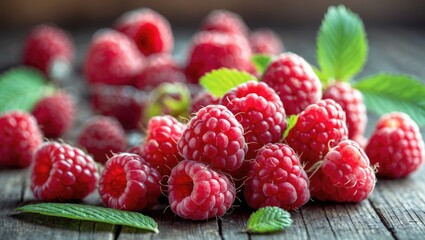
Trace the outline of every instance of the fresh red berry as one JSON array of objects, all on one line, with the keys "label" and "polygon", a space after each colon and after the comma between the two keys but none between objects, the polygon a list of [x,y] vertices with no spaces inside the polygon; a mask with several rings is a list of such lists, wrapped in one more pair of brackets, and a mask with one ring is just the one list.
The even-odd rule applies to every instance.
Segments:
[{"label": "fresh red berry", "polygon": [[26,113],[18,111],[14,111],[8,112],[0,116],[0,168],[22,168],[27,167],[31,164],[33,156],[42,142],[42,135],[40,130],[37,125],[36,119],[32,116]]},{"label": "fresh red berry", "polygon": [[313,198],[324,201],[347,202],[351,202],[358,203],[365,199],[370,195],[374,188],[376,180],[374,171],[370,165],[369,159],[362,148],[355,142],[351,140],[345,140],[340,142],[337,146],[333,148],[327,153],[318,169],[314,169],[310,181],[310,190]]},{"label": "fresh red berry", "polygon": [[134,41],[141,53],[142,53],[146,56],[157,53],[172,53],[174,42],[171,26],[167,19],[157,12],[148,8],[141,8],[123,14],[115,23],[115,29],[125,34]]},{"label": "fresh red berry", "polygon": [[261,80],[266,83],[276,91],[283,103],[285,110],[288,115],[292,115],[297,114],[304,110],[309,105],[315,103],[321,99],[322,95],[322,87],[321,82],[308,63],[301,57],[293,53],[282,53],[272,60],[263,74]]},{"label": "fresh red berry", "polygon": [[64,143],[52,142],[47,142],[38,149],[34,157],[34,161],[31,176],[31,190],[36,198],[45,201],[68,201],[81,200],[93,191],[96,187],[99,176],[96,165],[91,157],[79,149]]},{"label": "fresh red berry", "polygon": [[50,74],[55,64],[59,63],[63,63],[69,66],[72,64],[74,57],[74,49],[72,40],[68,34],[64,31],[61,28],[49,25],[39,25],[33,29],[26,39],[23,52],[23,64],[36,67],[46,74]]},{"label": "fresh red berry", "polygon": [[127,141],[126,136],[124,130],[118,121],[113,118],[104,116],[98,116],[90,119],[86,122],[77,140],[78,144],[81,148],[86,149],[88,153],[92,155],[95,161],[102,163],[104,163],[112,156],[117,153],[123,152],[127,147]]},{"label": "fresh red berry", "polygon": [[348,138],[354,140],[358,139],[362,136],[364,132],[366,127],[367,119],[366,107],[363,101],[363,96],[361,92],[353,88],[349,83],[343,82],[336,82],[336,83],[326,88],[326,89],[323,93],[323,99],[329,98],[332,99],[340,105],[346,114],[346,120],[348,131]]},{"label": "fresh red berry", "polygon": [[101,83],[115,85],[130,85],[134,83],[135,77],[142,70],[144,62],[144,57],[138,50],[134,42],[125,35],[119,32],[109,29],[97,31],[92,40],[87,53],[84,64],[84,76],[87,81],[92,84],[97,83]]},{"label": "fresh red berry", "polygon": [[251,32],[248,39],[253,53],[256,54],[261,54],[276,55],[282,53],[284,50],[284,46],[282,41],[279,35],[272,30],[267,28],[263,28],[265,29],[259,29],[255,31]]},{"label": "fresh red berry", "polygon": [[187,129],[185,129],[178,143],[178,150],[186,160],[187,159],[204,162],[219,170],[235,171],[241,166],[248,148],[244,136],[244,131],[242,125],[238,122],[233,113],[223,106],[219,105],[209,105],[199,110],[196,115],[189,121]]},{"label": "fresh red berry", "polygon": [[370,138],[365,150],[372,164],[377,166],[377,177],[394,178],[400,178],[405,177],[414,172],[422,165],[425,159],[425,155],[424,142],[419,129],[417,125],[407,114],[399,112],[394,112],[382,116],[377,122],[376,127]]},{"label": "fresh red berry", "polygon": [[268,144],[259,150],[256,159],[251,163],[251,167],[246,179],[244,190],[244,196],[249,206],[256,209],[267,206],[277,206],[286,210],[293,210],[298,208],[307,203],[310,197],[309,182],[307,175],[300,164],[299,159],[291,147],[285,144],[279,143],[275,144]]},{"label": "fresh red berry", "polygon": [[309,105],[304,111],[299,114],[298,119],[294,127],[289,132],[286,138],[286,142],[291,146],[300,157],[301,161],[307,165],[307,169],[313,164],[323,159],[331,147],[336,146],[341,141],[347,139],[348,135],[345,119],[345,114],[340,105],[331,99],[324,99],[315,104]]},{"label": "fresh red berry", "polygon": [[161,196],[160,181],[160,175],[158,171],[152,167],[139,156],[135,154],[125,153],[121,153],[109,159],[106,163],[101,175],[99,182],[99,193],[101,198],[105,205],[111,208],[133,211],[140,211],[140,210],[153,207],[157,203],[160,196]]},{"label": "fresh red berry", "polygon": [[198,111],[202,108],[209,105],[219,104],[220,100],[221,99],[213,95],[207,91],[205,91],[196,95],[193,99],[191,104],[191,108],[190,112],[192,113],[196,113]]},{"label": "fresh red berry", "polygon": [[212,11],[206,16],[201,25],[201,31],[213,31],[226,33],[233,34],[237,34],[243,36],[247,36],[248,28],[243,20],[240,15],[230,11],[222,9],[218,9]]},{"label": "fresh red berry", "polygon": [[76,113],[76,104],[74,100],[68,93],[61,91],[49,96],[42,98],[35,106],[32,112],[38,123],[43,133],[46,138],[59,138],[69,130],[72,126],[74,122]]},{"label": "fresh red berry", "polygon": [[203,220],[215,217],[219,217],[223,216],[233,203],[235,199],[236,191],[233,182],[227,178],[224,174],[215,171],[203,163],[189,160],[184,160],[175,166],[172,170],[168,183],[168,196],[172,211],[184,219]]},{"label": "fresh red berry", "polygon": [[286,115],[281,101],[275,91],[263,82],[249,81],[231,90],[223,96],[221,102],[225,106],[235,115],[237,120],[242,124],[245,134],[245,138],[249,148],[246,159],[251,159],[255,158],[258,149],[268,143],[275,143],[282,139],[283,135],[287,125],[285,117]]},{"label": "fresh red berry", "polygon": [[142,153],[143,148],[140,146],[136,146],[132,147],[126,151],[126,152],[135,154],[141,156],[139,157],[143,157],[143,151]]}]

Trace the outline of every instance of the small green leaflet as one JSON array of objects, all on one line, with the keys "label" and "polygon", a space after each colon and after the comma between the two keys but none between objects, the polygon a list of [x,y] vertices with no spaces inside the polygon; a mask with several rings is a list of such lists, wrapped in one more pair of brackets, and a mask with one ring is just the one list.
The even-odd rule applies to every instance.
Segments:
[{"label": "small green leaflet", "polygon": [[200,80],[200,84],[208,91],[212,94],[218,97],[222,97],[225,93],[241,84],[246,82],[252,80],[258,81],[255,76],[243,71],[239,71],[235,69],[222,68],[214,70],[205,74]]},{"label": "small green leaflet", "polygon": [[353,87],[361,91],[363,95],[368,110],[377,114],[380,115],[394,111],[406,112],[419,126],[425,126],[425,84],[411,76],[399,74],[380,73],[375,75],[364,78],[353,85]]},{"label": "small green leaflet", "polygon": [[252,56],[251,60],[252,62],[255,66],[260,75],[264,72],[272,60],[272,57],[268,55],[260,54],[256,54]]},{"label": "small green leaflet", "polygon": [[247,223],[247,227],[246,231],[253,233],[270,233],[274,232],[281,231],[287,228],[292,224],[292,220],[290,214],[286,211],[278,207],[265,207],[259,209],[250,216]]},{"label": "small green leaflet", "polygon": [[328,10],[320,27],[317,39],[317,59],[320,69],[324,76],[324,77],[334,79],[338,81],[348,81],[361,70],[365,63],[367,58],[368,48],[365,30],[362,21],[359,16],[343,6],[339,6],[337,7],[331,6]]},{"label": "small green leaflet", "polygon": [[286,139],[286,138],[290,131],[296,124],[298,119],[298,115],[291,115],[287,120],[287,127],[283,135],[283,140]]},{"label": "small green leaflet", "polygon": [[68,218],[80,220],[100,222],[119,225],[123,225],[142,229],[148,231],[158,233],[158,227],[156,222],[152,218],[137,212],[124,211],[115,209],[87,205],[66,203],[40,203],[38,204],[31,204],[16,208],[15,210],[18,211],[28,212],[51,216]]},{"label": "small green leaflet", "polygon": [[25,111],[30,111],[38,100],[39,100],[50,91],[54,89],[53,88],[39,71],[28,67],[18,67],[7,71],[0,75],[0,114],[10,110],[13,110],[17,109]]}]

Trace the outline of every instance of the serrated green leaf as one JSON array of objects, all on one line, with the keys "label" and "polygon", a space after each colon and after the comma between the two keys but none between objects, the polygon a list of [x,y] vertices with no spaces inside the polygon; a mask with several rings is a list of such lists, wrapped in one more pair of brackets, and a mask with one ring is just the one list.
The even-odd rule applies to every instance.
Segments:
[{"label": "serrated green leaf", "polygon": [[377,114],[380,115],[394,111],[400,111],[410,115],[413,120],[417,122],[418,125],[425,126],[425,84],[412,76],[399,74],[381,73],[364,78],[352,86],[361,91],[364,96],[365,103],[368,110]]},{"label": "serrated green leaf", "polygon": [[287,127],[283,135],[283,140],[286,139],[286,138],[290,131],[296,124],[298,120],[298,115],[291,115],[287,120]]},{"label": "serrated green leaf", "polygon": [[157,223],[152,218],[137,212],[124,211],[120,210],[95,206],[78,204],[64,203],[40,203],[38,204],[31,204],[16,208],[16,211],[28,212],[51,216],[68,218],[73,219],[89,221],[102,222],[111,224],[122,225],[138,228],[148,231],[158,233]]},{"label": "serrated green leaf", "polygon": [[331,6],[328,10],[320,27],[317,39],[317,60],[320,68],[324,76],[329,79],[334,79],[337,81],[348,81],[361,70],[365,63],[367,58],[368,48],[365,30],[363,23],[359,16],[343,6],[339,6],[337,7]]},{"label": "serrated green leaf", "polygon": [[256,77],[246,72],[233,69],[221,68],[207,73],[203,76],[202,76],[200,80],[200,84],[208,91],[212,94],[217,97],[221,97],[227,92],[233,88],[237,86],[250,80],[255,80],[257,81]]},{"label": "serrated green leaf", "polygon": [[292,220],[290,214],[286,211],[278,207],[265,207],[259,209],[250,216],[247,223],[247,227],[246,231],[253,233],[270,233],[274,232],[281,231],[287,228],[292,224]]},{"label": "serrated green leaf", "polygon": [[254,65],[259,73],[261,75],[266,69],[272,60],[272,56],[268,55],[260,54],[256,54],[252,56],[251,60]]},{"label": "serrated green leaf", "polygon": [[17,109],[25,111],[30,111],[38,100],[39,101],[47,92],[54,90],[52,86],[51,86],[40,72],[34,69],[26,67],[19,67],[7,71],[0,75],[0,114],[10,110],[14,110]]}]

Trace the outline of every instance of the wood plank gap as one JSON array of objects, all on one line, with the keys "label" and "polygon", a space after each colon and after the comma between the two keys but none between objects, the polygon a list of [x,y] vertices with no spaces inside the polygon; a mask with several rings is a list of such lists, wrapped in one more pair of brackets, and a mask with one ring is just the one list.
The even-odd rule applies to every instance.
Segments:
[{"label": "wood plank gap", "polygon": [[391,235],[394,239],[398,239],[396,235],[395,229],[392,227],[383,214],[377,207],[378,206],[375,206],[374,202],[369,199],[367,201],[371,204],[372,208],[375,212],[383,224],[386,228],[391,234]]},{"label": "wood plank gap", "polygon": [[309,232],[307,227],[306,225],[306,221],[303,214],[303,208],[299,208],[301,209],[299,210],[303,223],[306,233],[307,237],[307,239],[311,239],[311,237],[310,232]]},{"label": "wood plank gap", "polygon": [[114,240],[117,240],[121,232],[122,228],[122,226],[120,225],[115,225],[114,232],[113,231],[114,236]]},{"label": "wood plank gap", "polygon": [[334,229],[333,228],[331,221],[329,219],[328,214],[324,206],[325,205],[321,205],[321,209],[324,211],[325,217],[330,227],[330,229],[335,239],[338,239],[337,235]]},{"label": "wood plank gap", "polygon": [[224,240],[222,239],[224,239],[222,229],[222,220],[221,218],[217,218],[218,231],[219,233],[220,239]]},{"label": "wood plank gap", "polygon": [[23,173],[21,173],[22,180],[22,184],[21,193],[20,200],[18,205],[20,205],[24,200],[25,190],[27,186],[27,176],[26,171],[23,171]]}]

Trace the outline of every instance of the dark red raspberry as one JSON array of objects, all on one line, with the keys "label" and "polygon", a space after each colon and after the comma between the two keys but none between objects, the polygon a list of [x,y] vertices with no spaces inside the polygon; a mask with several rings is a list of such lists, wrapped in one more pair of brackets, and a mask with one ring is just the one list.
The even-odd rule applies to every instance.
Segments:
[{"label": "dark red raspberry", "polygon": [[55,64],[64,64],[68,67],[70,67],[74,59],[74,46],[71,37],[59,27],[48,25],[37,25],[26,38],[23,53],[23,63],[37,68],[49,76]]},{"label": "dark red raspberry", "polygon": [[86,122],[77,140],[79,146],[84,149],[93,156],[94,160],[101,163],[105,163],[112,156],[117,153],[123,152],[127,147],[127,141],[126,136],[124,130],[118,121],[113,118],[104,116],[98,116],[90,119]]},{"label": "dark red raspberry", "polygon": [[331,99],[324,99],[315,104],[309,105],[304,111],[300,113],[296,124],[289,132],[286,138],[286,142],[291,146],[300,157],[301,161],[307,165],[307,169],[315,163],[323,159],[331,147],[336,146],[341,141],[347,139],[348,135],[345,119],[345,114],[340,105]]},{"label": "dark red raspberry", "polygon": [[209,105],[199,110],[196,115],[189,121],[187,129],[185,129],[178,143],[178,149],[185,159],[189,159],[204,162],[219,170],[235,171],[241,166],[248,148],[245,142],[243,126],[238,122],[233,113],[223,106],[219,105]]},{"label": "dark red raspberry", "polygon": [[212,11],[206,16],[201,25],[201,31],[213,31],[233,34],[237,34],[243,36],[247,36],[248,28],[243,20],[239,14],[226,10],[222,9],[218,9]]},{"label": "dark red raspberry", "polygon": [[374,171],[371,166],[368,158],[362,148],[355,142],[351,140],[343,140],[334,148],[333,148],[327,153],[318,169],[315,169],[310,179],[310,190],[313,198],[324,201],[347,202],[360,202],[365,199],[370,195],[374,188],[376,180]]},{"label": "dark red raspberry", "polygon": [[249,81],[231,90],[223,96],[221,102],[225,106],[235,115],[237,120],[242,124],[245,134],[245,138],[249,148],[246,159],[251,159],[255,158],[258,149],[268,143],[275,143],[282,139],[285,130],[287,125],[285,117],[286,115],[281,101],[275,91],[263,82]]},{"label": "dark red raspberry", "polygon": [[139,157],[143,157],[142,147],[140,146],[136,146],[132,147],[126,151],[126,152],[135,154],[141,156]]},{"label": "dark red raspberry", "polygon": [[264,29],[259,29],[255,31],[251,32],[248,39],[253,53],[256,54],[261,54],[276,55],[282,53],[284,50],[284,46],[282,41],[279,35],[272,30],[267,28],[262,28]]},{"label": "dark red raspberry", "polygon": [[209,105],[219,104],[220,100],[220,98],[216,97],[207,91],[205,91],[196,95],[193,99],[191,104],[191,108],[190,112],[192,113],[196,113],[198,111],[202,108]]},{"label": "dark red raspberry", "polygon": [[322,87],[321,82],[308,63],[301,57],[293,53],[282,53],[272,60],[272,61],[263,74],[261,79],[276,91],[283,103],[285,110],[288,115],[292,115],[297,114],[304,110],[309,105],[315,103],[321,99],[322,95]]},{"label": "dark red raspberry", "polygon": [[172,53],[174,42],[171,26],[167,19],[154,10],[147,8],[140,8],[123,14],[115,23],[115,29],[125,34],[134,40],[139,50],[146,56],[156,53]]},{"label": "dark red raspberry", "polygon": [[42,142],[42,135],[40,130],[37,125],[36,119],[32,116],[26,113],[18,111],[6,112],[0,116],[0,168],[22,168],[27,167],[31,164],[33,156]]},{"label": "dark red raspberry", "polygon": [[101,198],[105,205],[111,208],[133,211],[140,211],[140,210],[153,207],[157,203],[160,196],[161,196],[160,181],[160,175],[158,171],[152,167],[139,156],[135,154],[125,153],[121,153],[109,159],[106,163],[101,175],[99,182],[99,193]]},{"label": "dark red raspberry", "polygon": [[323,99],[329,98],[332,99],[340,105],[346,114],[346,120],[348,131],[348,137],[353,140],[360,139],[364,132],[366,127],[367,119],[366,107],[363,101],[363,96],[361,92],[353,88],[349,83],[343,82],[336,82],[336,83],[326,88],[326,89],[323,93]]},{"label": "dark red raspberry", "polygon": [[224,174],[217,172],[200,162],[185,160],[175,166],[172,170],[168,183],[168,196],[172,211],[184,219],[201,220],[205,220],[210,218],[223,216],[233,203],[235,199],[236,191],[233,182],[227,178]]},{"label": "dark red raspberry", "polygon": [[66,92],[61,91],[49,96],[45,97],[40,100],[35,106],[32,112],[46,138],[59,138],[69,130],[72,126],[74,122],[76,113],[76,104],[72,97]]},{"label": "dark red raspberry", "polygon": [[91,90],[91,104],[94,111],[99,114],[116,118],[126,130],[131,130],[139,128],[140,122],[142,118],[144,108],[147,97],[145,93],[136,89],[136,88],[129,86],[112,86],[100,84],[91,85],[90,92]]},{"label": "dark red raspberry", "polygon": [[370,160],[373,165],[377,164],[378,173],[377,171],[377,177],[394,178],[400,178],[405,177],[414,172],[424,163],[425,155],[424,142],[419,129],[417,125],[407,114],[399,112],[394,112],[382,116],[378,121],[375,129],[370,138],[365,150]]},{"label": "dark red raspberry", "polygon": [[256,158],[251,164],[250,170],[247,176],[247,181],[245,182],[244,195],[249,206],[256,209],[267,206],[277,206],[286,210],[293,210],[298,208],[307,203],[310,197],[309,182],[307,175],[300,164],[299,159],[291,147],[285,144],[278,143],[276,144],[268,144],[259,150]]},{"label": "dark red raspberry", "polygon": [[134,83],[135,77],[143,69],[144,57],[138,50],[133,41],[123,34],[119,32],[109,29],[104,29],[95,33],[92,40],[87,53],[84,64],[84,76],[87,81],[92,84],[97,83],[102,83],[114,85],[130,85]]},{"label": "dark red raspberry", "polygon": [[31,190],[36,198],[45,201],[66,201],[81,200],[93,191],[96,187],[99,176],[96,165],[91,157],[79,149],[64,143],[52,142],[47,142],[38,149],[34,157],[34,162],[31,174]]}]

